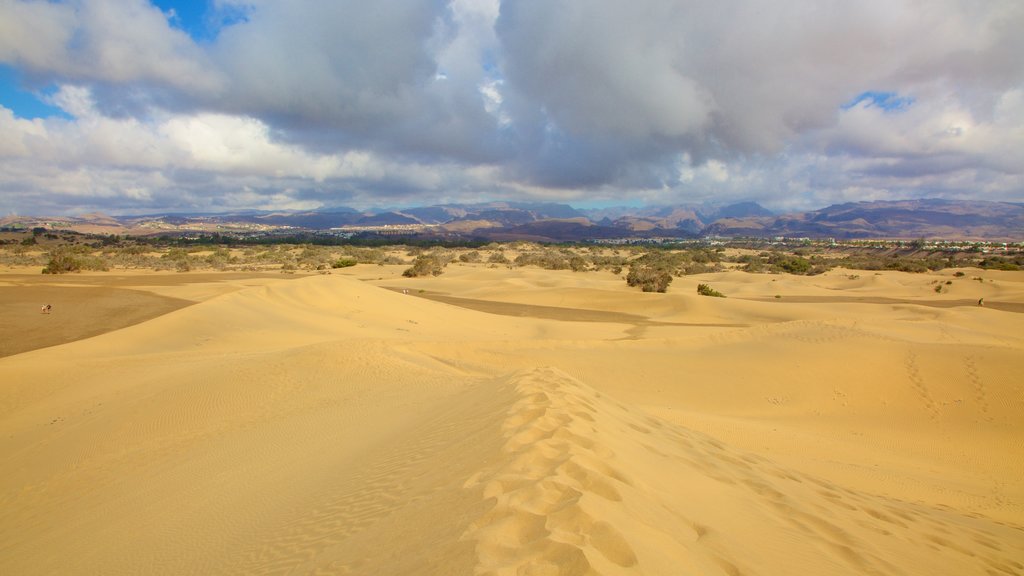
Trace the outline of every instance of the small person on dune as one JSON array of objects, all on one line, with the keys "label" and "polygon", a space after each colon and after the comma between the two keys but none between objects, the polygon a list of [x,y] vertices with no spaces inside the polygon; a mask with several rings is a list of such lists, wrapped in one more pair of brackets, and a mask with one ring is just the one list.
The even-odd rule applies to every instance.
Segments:
[{"label": "small person on dune", "polygon": [[45,314],[49,314],[52,307],[50,304],[46,304],[41,307],[41,313]]}]

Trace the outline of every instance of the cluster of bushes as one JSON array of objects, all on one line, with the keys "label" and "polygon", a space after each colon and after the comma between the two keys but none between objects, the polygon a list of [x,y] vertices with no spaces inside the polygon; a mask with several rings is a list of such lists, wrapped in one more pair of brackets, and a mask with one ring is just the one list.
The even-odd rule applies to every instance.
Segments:
[{"label": "cluster of bushes", "polygon": [[999,256],[993,256],[982,259],[977,265],[981,268],[986,269],[990,269],[1012,271],[1020,270],[1024,265],[1024,255],[1018,255],[1011,258]]},{"label": "cluster of bushes", "polygon": [[568,249],[539,249],[520,253],[513,262],[517,266],[527,266],[531,265],[550,270],[563,270],[584,271],[589,269],[589,263],[584,257]]},{"label": "cluster of bushes", "polygon": [[631,287],[640,287],[643,292],[654,292],[665,293],[672,280],[672,275],[664,269],[649,264],[639,263],[634,263],[626,277],[627,285]]},{"label": "cluster of bushes", "polygon": [[459,255],[459,261],[466,263],[477,263],[481,262],[481,256],[479,252],[475,250],[465,253]]},{"label": "cluster of bushes", "polygon": [[645,253],[633,261],[634,264],[641,264],[665,271],[674,276],[692,275],[718,271],[722,270],[720,253],[704,250],[671,251],[667,250],[656,250]]},{"label": "cluster of bushes", "polygon": [[60,274],[72,272],[79,272],[84,270],[107,271],[109,267],[103,258],[93,255],[91,249],[85,246],[61,246],[49,252],[49,260],[41,273],[46,274]]},{"label": "cluster of bushes", "polygon": [[487,262],[493,264],[499,264],[506,265],[511,263],[507,256],[502,252],[493,252],[488,258]]},{"label": "cluster of bushes", "polygon": [[0,263],[13,266],[30,266],[45,265],[48,259],[46,255],[38,252],[18,242],[13,242],[0,251]]},{"label": "cluster of bushes", "polygon": [[431,253],[418,255],[414,260],[411,267],[403,271],[403,276],[408,277],[437,276],[443,273],[443,270],[449,261],[443,254]]},{"label": "cluster of bushes", "polygon": [[630,270],[626,277],[627,285],[637,287],[647,292],[665,292],[674,277],[720,271],[722,267],[720,253],[707,250],[674,251],[664,250],[654,250],[643,254],[630,262]]},{"label": "cluster of bushes", "polygon": [[823,273],[831,269],[835,263],[822,256],[812,256],[808,258],[799,253],[788,254],[781,252],[762,252],[758,255],[746,254],[735,258],[734,262],[743,264],[742,270],[753,273],[786,273],[800,275],[815,275]]},{"label": "cluster of bushes", "polygon": [[947,258],[933,257],[909,257],[894,253],[886,255],[854,255],[836,262],[846,268],[862,270],[890,270],[914,273],[920,273],[941,270],[952,264]]},{"label": "cluster of bushes", "polygon": [[337,260],[331,264],[331,268],[336,269],[355,266],[357,262],[354,258],[346,257],[342,257]]}]

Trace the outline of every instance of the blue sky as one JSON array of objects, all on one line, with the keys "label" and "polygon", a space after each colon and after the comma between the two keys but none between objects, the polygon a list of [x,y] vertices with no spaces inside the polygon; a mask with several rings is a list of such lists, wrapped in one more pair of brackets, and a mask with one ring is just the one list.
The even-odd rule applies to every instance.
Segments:
[{"label": "blue sky", "polygon": [[217,31],[212,20],[208,16],[212,8],[209,2],[197,0],[189,2],[177,0],[154,0],[153,4],[159,8],[166,14],[174,14],[168,20],[170,25],[185,31],[194,39],[198,41],[204,41],[215,37]]},{"label": "blue sky", "polygon": [[47,98],[53,91],[54,86],[31,87],[23,76],[20,70],[10,65],[0,65],[0,105],[12,110],[16,116],[29,119],[44,118],[55,116],[66,118],[71,118],[59,108],[48,103]]},{"label": "blue sky", "polygon": [[213,0],[206,2],[127,0],[0,0],[0,213],[152,212],[166,210],[304,209],[344,205],[359,207],[490,200],[555,201],[587,206],[725,203],[752,200],[777,210],[815,208],[836,202],[928,197],[1022,201],[1024,197],[1024,59],[1024,3],[1014,0],[933,0],[925,12],[912,0],[861,3],[784,0],[766,10],[762,2],[694,0],[567,0],[554,4],[538,0],[381,0],[371,3],[352,0]]},{"label": "blue sky", "polygon": [[905,110],[913,104],[913,97],[901,96],[895,92],[873,90],[862,92],[848,102],[840,107],[845,110],[860,105],[874,106],[879,108],[888,112],[897,112]]}]

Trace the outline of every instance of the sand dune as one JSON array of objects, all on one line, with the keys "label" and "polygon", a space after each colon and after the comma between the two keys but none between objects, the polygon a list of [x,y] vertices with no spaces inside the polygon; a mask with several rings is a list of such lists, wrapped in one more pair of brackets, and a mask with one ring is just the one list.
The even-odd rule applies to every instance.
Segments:
[{"label": "sand dune", "polygon": [[[985,273],[985,281],[957,280],[947,295],[931,290],[938,275],[832,273],[813,279],[724,273],[677,280],[669,294],[640,294],[611,275],[463,266],[431,279],[402,279],[392,267],[354,268],[341,275],[181,283],[150,277],[106,286],[195,302],[131,325],[111,324],[105,333],[0,358],[0,574],[1024,574],[1024,417],[1024,314],[986,307],[926,305],[925,300],[986,300],[1024,304],[1024,275]],[[731,298],[702,298],[687,286],[709,281]]]}]

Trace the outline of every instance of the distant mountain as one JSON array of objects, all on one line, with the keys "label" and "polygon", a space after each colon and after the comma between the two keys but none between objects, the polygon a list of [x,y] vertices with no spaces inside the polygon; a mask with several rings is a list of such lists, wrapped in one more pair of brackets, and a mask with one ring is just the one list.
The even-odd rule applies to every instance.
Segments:
[{"label": "distant mountain", "polygon": [[510,226],[523,224],[540,220],[535,214],[523,210],[504,208],[495,208],[469,213],[462,217],[454,219],[456,221],[484,221],[499,225]]},{"label": "distant mountain", "polygon": [[418,207],[402,209],[397,212],[413,217],[423,224],[443,224],[459,218],[466,215],[466,211],[457,208],[442,206],[431,206],[427,207]]},{"label": "distant mountain", "polygon": [[709,223],[719,219],[728,218],[765,217],[770,217],[774,213],[753,202],[742,202],[722,207],[706,215],[702,214],[704,221]]},{"label": "distant mountain", "polygon": [[980,201],[953,201],[933,199],[918,200],[861,202],[840,204],[813,211],[775,216],[759,216],[718,219],[703,230],[703,235],[738,236],[773,236],[859,238],[943,238],[1024,239],[1024,206],[1012,203]]},{"label": "distant mountain", "polygon": [[[513,226],[474,230],[474,234],[481,238],[497,241],[514,241],[518,240],[546,242],[580,242],[588,240],[620,238],[625,237],[642,237],[642,234],[627,231],[617,228],[595,224],[582,217],[577,219],[559,220],[542,220]],[[672,231],[658,236],[689,237],[693,236],[680,231]]]},{"label": "distant mountain", "polygon": [[718,207],[684,206],[621,207],[581,210],[559,203],[492,202],[359,211],[344,207],[310,211],[245,211],[215,214],[174,214],[118,217],[95,213],[72,217],[35,217],[13,216],[0,219],[0,226],[23,228],[41,227],[95,233],[161,234],[173,230],[180,232],[219,230],[234,224],[247,231],[252,224],[264,228],[323,230],[332,228],[424,225],[423,234],[433,233],[475,238],[574,241],[603,238],[678,237],[714,236],[876,238],[1024,239],[1024,203],[925,199],[917,200],[844,203],[812,211],[776,215],[752,201]]},{"label": "distant mountain", "polygon": [[728,217],[732,218],[758,216],[769,216],[774,214],[755,202],[745,202],[724,206],[689,206],[681,205],[638,207],[614,207],[588,210],[582,211],[595,223],[636,232],[673,234],[680,231],[690,234],[699,234],[708,225],[718,219]]},{"label": "distant mountain", "polygon": [[352,223],[361,226],[405,225],[414,224],[420,224],[420,221],[410,216],[394,212],[383,212],[385,213],[362,215]]},{"label": "distant mountain", "polygon": [[244,216],[217,216],[218,221],[227,222],[249,222],[269,225],[286,226],[313,229],[327,229],[352,224],[358,221],[364,215],[351,209],[335,209],[330,211],[281,212],[253,215],[248,217]]}]

